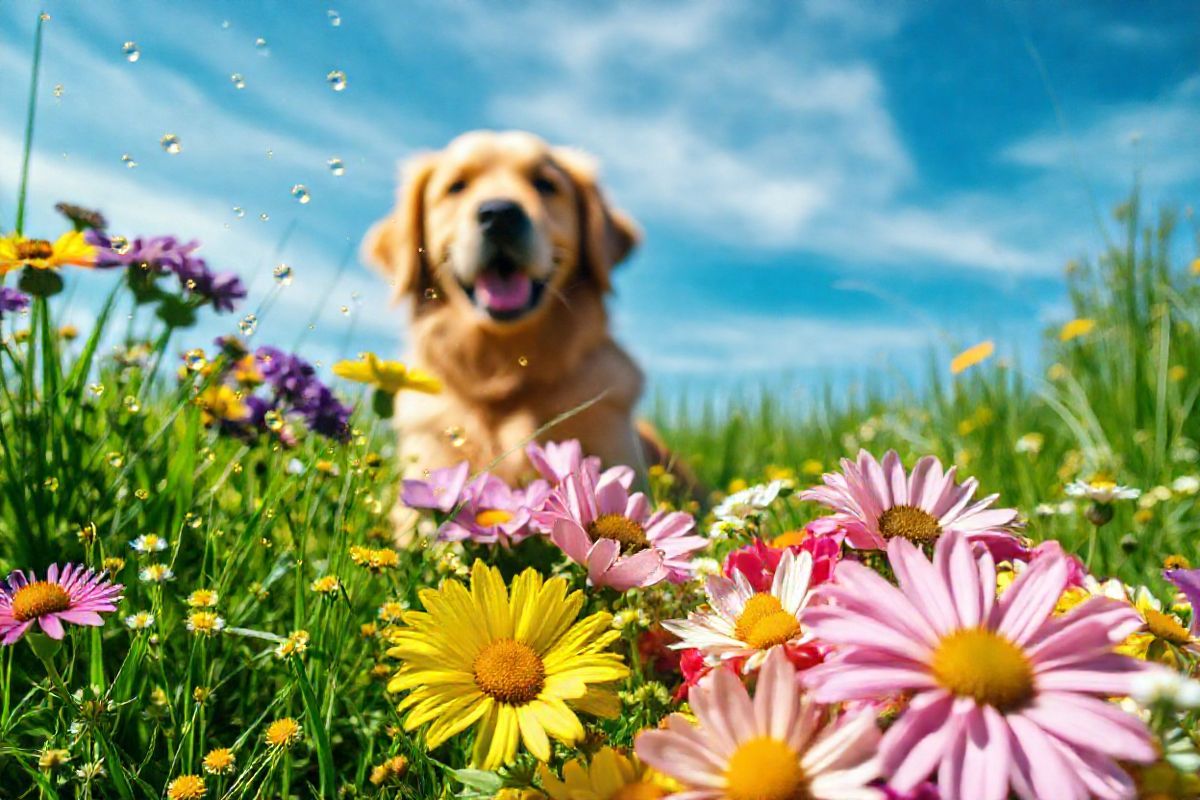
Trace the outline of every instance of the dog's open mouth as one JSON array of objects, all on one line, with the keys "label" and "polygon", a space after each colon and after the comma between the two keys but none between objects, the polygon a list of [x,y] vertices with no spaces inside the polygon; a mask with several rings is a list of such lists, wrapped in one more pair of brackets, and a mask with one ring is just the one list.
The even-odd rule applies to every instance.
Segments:
[{"label": "dog's open mouth", "polygon": [[520,318],[535,308],[540,301],[545,285],[544,281],[537,280],[520,271],[502,270],[490,267],[480,274],[473,285],[463,284],[463,289],[475,305],[495,320],[512,321]]}]

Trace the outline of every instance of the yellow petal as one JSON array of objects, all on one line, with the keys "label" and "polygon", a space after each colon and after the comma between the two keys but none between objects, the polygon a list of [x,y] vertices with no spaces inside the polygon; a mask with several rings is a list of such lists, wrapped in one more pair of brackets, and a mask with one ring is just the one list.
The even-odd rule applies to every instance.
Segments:
[{"label": "yellow petal", "polygon": [[994,341],[987,340],[964,350],[952,359],[950,369],[953,374],[959,374],[967,369],[988,359],[994,352]]}]

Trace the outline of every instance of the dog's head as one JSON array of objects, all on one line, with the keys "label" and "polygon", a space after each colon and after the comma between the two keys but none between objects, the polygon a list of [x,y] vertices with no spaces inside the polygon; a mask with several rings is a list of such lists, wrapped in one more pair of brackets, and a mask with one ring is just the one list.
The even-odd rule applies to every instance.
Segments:
[{"label": "dog's head", "polygon": [[497,331],[516,330],[537,319],[551,295],[560,294],[577,278],[593,281],[600,290],[608,290],[610,269],[626,257],[638,240],[637,228],[625,215],[607,205],[597,185],[591,159],[576,151],[552,147],[528,133],[477,131],[459,136],[442,151],[419,155],[407,164],[395,211],[372,227],[364,242],[364,257],[389,273],[400,296],[414,295],[417,302],[449,302],[473,308],[480,323]]}]

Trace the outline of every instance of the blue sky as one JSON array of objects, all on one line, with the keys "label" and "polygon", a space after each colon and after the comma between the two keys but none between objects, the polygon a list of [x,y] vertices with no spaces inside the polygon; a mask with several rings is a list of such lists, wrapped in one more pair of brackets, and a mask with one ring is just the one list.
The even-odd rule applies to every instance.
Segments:
[{"label": "blue sky", "polygon": [[[1102,247],[1110,214],[1139,173],[1150,203],[1183,207],[1196,201],[1200,182],[1200,6],[1194,3],[864,2],[515,3],[433,1],[312,3],[7,2],[0,4],[0,189],[0,221],[12,217],[34,19],[43,6],[48,13],[28,232],[55,232],[52,203],[64,198],[106,210],[115,232],[197,237],[215,268],[239,270],[253,290],[252,309],[272,290],[271,268],[282,260],[295,268],[296,281],[272,298],[254,339],[289,347],[303,334],[305,352],[315,360],[403,349],[403,312],[387,304],[387,286],[352,253],[363,233],[391,205],[397,161],[475,127],[524,128],[599,156],[611,197],[642,223],[647,239],[636,257],[619,269],[612,305],[616,332],[648,370],[653,385],[732,387],[769,376],[859,375],[879,369],[904,373],[936,346],[946,351],[986,338],[1028,362],[1036,356],[1039,331],[1068,317],[1061,277],[1066,260]],[[69,312],[84,324],[112,276],[90,275],[77,279]],[[237,316],[208,319],[181,347],[236,329]],[[170,156],[158,144],[166,132],[178,135],[183,151]],[[325,76],[337,68],[348,75],[345,91],[333,92]],[[312,202],[300,206],[289,193],[297,182],[308,186]],[[124,41],[137,42],[141,58],[131,64],[121,52]],[[333,156],[346,163],[341,177],[326,167]]]}]

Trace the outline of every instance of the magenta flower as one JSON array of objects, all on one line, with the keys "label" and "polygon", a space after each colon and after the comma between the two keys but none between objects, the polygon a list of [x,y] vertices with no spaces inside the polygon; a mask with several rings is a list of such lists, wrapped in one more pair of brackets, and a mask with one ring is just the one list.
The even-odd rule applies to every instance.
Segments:
[{"label": "magenta flower", "polygon": [[836,519],[845,527],[847,540],[851,546],[862,549],[883,549],[895,536],[920,544],[932,544],[941,534],[954,531],[966,534],[971,541],[987,546],[998,561],[1024,557],[1028,551],[1020,539],[1012,534],[1018,516],[1014,509],[990,509],[998,494],[971,502],[978,483],[972,478],[959,485],[955,480],[955,466],[945,471],[937,458],[929,456],[920,459],[910,474],[906,472],[896,451],[887,451],[881,463],[863,449],[856,464],[847,459],[841,461],[843,472],[824,474],[824,485],[801,492],[801,499],[816,501],[834,510]]},{"label": "magenta flower", "polygon": [[1192,609],[1190,632],[1193,637],[1200,637],[1200,569],[1170,569],[1163,571],[1163,576],[1180,590],[1185,596]]},{"label": "magenta flower", "polygon": [[[553,486],[560,484],[567,476],[585,469],[598,477],[601,473],[601,460],[595,456],[583,456],[580,442],[575,439],[559,442],[548,442],[544,448],[535,442],[530,442],[526,447],[526,454],[530,462],[541,476]],[[627,466],[615,466],[604,472],[611,478],[615,478],[627,489],[632,485],[635,475],[634,469]]]},{"label": "magenta flower", "polygon": [[550,496],[538,518],[539,523],[550,530],[550,538],[575,562],[587,567],[591,586],[608,586],[621,591],[640,586],[647,586],[665,579],[681,583],[691,575],[691,555],[708,544],[703,537],[692,534],[695,519],[683,512],[651,512],[648,498],[642,493],[629,493],[618,474],[610,470],[598,476],[586,468],[568,476]]},{"label": "magenta flower", "polygon": [[688,695],[698,725],[679,713],[668,717],[666,728],[639,733],[635,745],[637,755],[650,766],[682,783],[684,791],[670,796],[684,800],[724,800],[728,798],[811,798],[815,800],[870,800],[884,796],[870,785],[879,773],[880,760],[877,751],[880,734],[873,714],[860,712],[832,721],[828,711],[798,689],[795,671],[780,648],[774,651],[761,670],[753,698],[733,672],[719,668],[703,679]]},{"label": "magenta flower", "polygon": [[1069,568],[1065,558],[1049,554],[1035,559],[998,600],[994,561],[986,550],[976,557],[966,535],[953,531],[939,538],[932,563],[903,536],[889,542],[887,552],[899,584],[898,588],[862,564],[847,561],[839,565],[834,581],[821,589],[828,604],[811,606],[801,617],[817,638],[834,646],[834,653],[804,676],[820,702],[872,700],[908,692],[912,700],[884,736],[880,748],[884,773],[896,792],[912,791],[936,770],[939,789],[945,800],[1004,800],[1011,790],[1023,799],[1048,798],[1079,800],[1091,796],[1112,800],[1135,797],[1134,783],[1116,762],[1153,762],[1157,754],[1144,723],[1105,698],[1127,695],[1144,664],[1113,652],[1114,646],[1141,626],[1131,607],[1099,596],[1058,617],[1053,610],[1067,583]]},{"label": "magenta flower", "polygon": [[109,582],[104,575],[79,565],[67,564],[60,570],[57,564],[51,564],[45,580],[38,580],[32,570],[28,576],[20,570],[14,570],[5,582],[0,582],[0,645],[10,645],[18,641],[36,621],[42,631],[53,639],[63,639],[63,622],[89,626],[99,626],[104,624],[99,612],[114,612],[121,597],[122,585]]},{"label": "magenta flower", "polygon": [[814,585],[829,581],[841,556],[840,542],[834,537],[807,535],[798,544],[786,544],[778,538],[772,545],[768,545],[757,537],[750,543],[727,554],[723,566],[723,574],[732,580],[734,570],[741,572],[755,592],[768,592],[783,554],[788,551],[795,553],[807,552],[812,556],[813,570],[810,582]]},{"label": "magenta flower", "polygon": [[449,513],[459,502],[468,477],[469,463],[464,461],[454,466],[437,469],[428,472],[425,480],[411,479],[403,479],[402,484],[401,500],[407,507]]},{"label": "magenta flower", "polygon": [[485,472],[466,485],[460,496],[454,516],[439,528],[439,538],[449,541],[469,540],[483,544],[499,543],[507,547],[535,533],[530,527],[533,511],[541,508],[550,492],[550,486],[544,481],[535,481],[524,489],[511,488],[499,478]]}]

